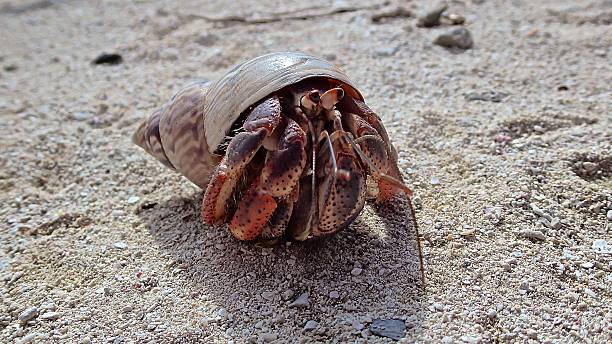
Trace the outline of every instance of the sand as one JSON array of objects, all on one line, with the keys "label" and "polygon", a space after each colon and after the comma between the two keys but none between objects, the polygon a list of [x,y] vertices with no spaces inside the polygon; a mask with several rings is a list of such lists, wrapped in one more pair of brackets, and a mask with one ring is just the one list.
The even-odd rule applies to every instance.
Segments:
[{"label": "sand", "polygon": [[[416,27],[417,16],[432,7],[425,1],[400,2],[408,11],[392,11],[398,3],[335,1],[290,2],[266,1],[183,1],[180,5],[161,2],[0,1],[0,226],[0,342],[131,343],[394,342],[374,333],[378,321],[396,319],[406,329],[400,342],[484,343],[496,342],[545,343],[573,342],[604,343],[612,337],[612,128],[611,5],[609,1],[452,1],[447,12],[463,15],[474,43],[470,49],[449,49],[433,44],[439,35],[454,30],[448,23],[430,28]],[[369,105],[381,116],[400,155],[400,168],[415,193],[414,204],[423,244],[426,284],[421,288],[413,220],[405,200],[383,208],[367,206],[356,222],[337,236],[316,242],[283,244],[272,247],[235,241],[225,228],[205,227],[198,218],[202,192],[133,145],[129,138],[141,120],[193,78],[219,78],[230,66],[262,53],[295,49],[326,57],[341,66],[361,89]],[[114,65],[91,64],[102,53],[120,53],[122,62]]]}]

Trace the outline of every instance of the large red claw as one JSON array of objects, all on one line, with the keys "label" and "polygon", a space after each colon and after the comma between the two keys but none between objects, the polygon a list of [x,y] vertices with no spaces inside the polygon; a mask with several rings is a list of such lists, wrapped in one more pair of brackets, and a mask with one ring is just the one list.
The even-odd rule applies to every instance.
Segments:
[{"label": "large red claw", "polygon": [[218,221],[223,217],[223,213],[217,210],[217,205],[220,193],[226,181],[226,175],[224,171],[217,170],[211,179],[206,190],[203,201],[202,205],[201,216],[204,222],[210,225],[214,224]]},{"label": "large red claw", "polygon": [[277,204],[273,197],[268,194],[262,192],[259,188],[259,178],[251,186],[246,195],[242,198],[229,226],[231,232],[238,240],[254,240],[259,236],[277,207]]}]

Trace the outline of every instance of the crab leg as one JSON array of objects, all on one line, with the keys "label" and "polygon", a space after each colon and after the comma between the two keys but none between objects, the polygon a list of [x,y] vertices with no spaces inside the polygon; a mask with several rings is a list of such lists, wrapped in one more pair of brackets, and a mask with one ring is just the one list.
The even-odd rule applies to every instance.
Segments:
[{"label": "crab leg", "polygon": [[280,101],[276,95],[267,99],[255,107],[247,117],[243,126],[245,130],[234,137],[230,142],[225,155],[213,174],[206,190],[202,207],[202,219],[209,225],[224,219],[228,202],[244,170],[267,138],[271,137],[274,130],[279,124],[281,119],[281,112]]},{"label": "crab leg", "polygon": [[[305,150],[306,134],[294,120],[287,118],[287,126],[279,139],[277,151],[269,151],[266,160],[261,176],[255,180],[239,204],[229,227],[233,235],[240,240],[253,240],[261,234],[269,220],[272,220],[271,230],[276,235],[277,231],[283,230],[290,218],[292,209],[288,207],[286,199],[290,197],[300,178],[307,159]],[[271,233],[265,233],[267,237]]]},{"label": "crab leg", "polygon": [[388,156],[393,153],[389,147],[376,129],[358,115],[347,113],[345,118],[350,130],[357,138],[354,140],[347,136],[347,138],[354,146],[355,150],[362,160],[368,167],[370,173],[378,184],[378,189],[377,202],[387,202],[398,194],[402,192],[412,197],[412,192],[408,187],[404,185],[394,159]]},{"label": "crab leg", "polygon": [[359,169],[357,157],[352,154],[352,148],[341,139],[343,131],[338,129],[331,136],[325,131],[321,132],[320,141],[325,145],[318,156],[321,161],[329,161],[328,165],[323,163],[324,169],[319,169],[318,173],[323,175],[323,180],[318,186],[319,191],[318,198],[319,219],[318,224],[311,234],[315,236],[330,234],[342,228],[354,220],[365,204],[365,177]]}]

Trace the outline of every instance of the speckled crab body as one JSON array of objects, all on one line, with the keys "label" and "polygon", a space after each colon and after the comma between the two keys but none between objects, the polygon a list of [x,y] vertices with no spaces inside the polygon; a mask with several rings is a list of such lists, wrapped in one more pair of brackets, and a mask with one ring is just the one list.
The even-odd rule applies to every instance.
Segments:
[{"label": "speckled crab body", "polygon": [[397,155],[379,118],[365,103],[361,94],[344,73],[331,63],[308,54],[284,52],[261,56],[238,65],[215,83],[199,82],[186,86],[142,124],[133,136],[133,141],[163,163],[205,190],[202,208],[202,220],[209,224],[228,222],[232,235],[241,240],[285,238],[299,240],[331,234],[351,223],[362,210],[366,199],[373,198],[380,202],[388,201],[400,192],[411,193],[403,183],[397,165]]}]

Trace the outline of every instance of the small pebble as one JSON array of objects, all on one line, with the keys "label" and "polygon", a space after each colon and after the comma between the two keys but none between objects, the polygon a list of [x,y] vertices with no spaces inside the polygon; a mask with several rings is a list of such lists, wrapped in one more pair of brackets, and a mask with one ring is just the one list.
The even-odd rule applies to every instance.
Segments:
[{"label": "small pebble", "polygon": [[528,329],[527,332],[527,336],[532,339],[537,340],[538,338],[538,333],[537,331],[532,329]]},{"label": "small pebble", "polygon": [[125,306],[122,308],[122,312],[124,313],[127,313],[132,312],[133,308],[134,307],[127,305],[129,306]]},{"label": "small pebble", "polygon": [[433,43],[447,48],[451,48],[468,49],[472,48],[473,44],[473,40],[469,30],[463,27],[458,27],[446,33],[440,35],[435,39]]},{"label": "small pebble", "polygon": [[261,335],[260,333],[260,338],[263,342],[268,343],[272,342],[278,339],[278,335],[274,333],[262,333]]},{"label": "small pebble", "polygon": [[21,338],[22,339],[18,341],[18,343],[23,344],[29,343],[33,342],[36,338],[37,337],[37,333],[31,333],[27,335]]},{"label": "small pebble", "polygon": [[77,121],[85,121],[91,119],[93,116],[93,114],[88,112],[75,112],[72,114],[72,118]]},{"label": "small pebble", "polygon": [[448,6],[446,4],[442,4],[427,11],[417,19],[417,27],[423,27],[427,28],[441,25],[440,19],[443,13],[447,10]]},{"label": "small pebble", "polygon": [[595,292],[591,289],[589,288],[585,288],[584,291],[587,295],[593,298],[596,298],[597,296]]},{"label": "small pebble", "polygon": [[584,169],[588,172],[593,172],[598,168],[598,164],[591,162],[583,162],[582,165]]},{"label": "small pebble", "polygon": [[140,201],[140,197],[136,196],[130,196],[127,201],[128,204],[135,204],[139,202]]},{"label": "small pebble", "polygon": [[39,312],[37,308],[35,307],[30,307],[21,312],[18,317],[18,320],[22,322],[26,322],[38,316]]},{"label": "small pebble", "polygon": [[581,266],[582,268],[589,269],[593,267],[595,265],[591,262],[584,262],[586,263],[582,263]]},{"label": "small pebble", "polygon": [[295,294],[293,290],[288,290],[284,291],[282,295],[281,295],[283,300],[287,301],[291,299],[294,295]]},{"label": "small pebble", "polygon": [[446,336],[442,338],[442,343],[445,344],[453,344],[454,342],[453,338],[449,336]]},{"label": "small pebble", "polygon": [[310,306],[309,298],[309,294],[310,293],[306,292],[301,294],[298,298],[291,303],[290,302],[289,307],[302,308],[306,308]]},{"label": "small pebble", "polygon": [[531,239],[543,241],[546,240],[546,236],[542,232],[535,230],[524,230],[519,232],[519,235],[526,238]]},{"label": "small pebble", "polygon": [[317,322],[313,320],[308,320],[310,321],[307,321],[304,327],[304,330],[307,331],[311,331],[317,328],[318,324]]},{"label": "small pebble", "polygon": [[549,227],[553,229],[558,230],[560,229],[562,225],[558,218],[553,218],[551,222]]},{"label": "small pebble", "polygon": [[430,182],[433,185],[439,185],[440,183],[440,179],[437,177],[431,177]]},{"label": "small pebble", "polygon": [[607,219],[610,221],[612,221],[612,209],[611,209],[607,211]]},{"label": "small pebble", "polygon": [[355,276],[359,276],[362,272],[363,271],[362,268],[353,268],[351,272],[351,275]]},{"label": "small pebble", "polygon": [[526,291],[530,291],[531,289],[530,285],[528,281],[522,281],[520,285],[520,289]]},{"label": "small pebble", "polygon": [[404,321],[397,319],[374,319],[372,323],[370,324],[369,329],[373,334],[378,336],[390,338],[395,340],[399,340],[405,337],[406,326]]},{"label": "small pebble", "polygon": [[465,23],[465,17],[459,14],[453,13],[452,13],[448,15],[448,19],[450,20],[453,25],[461,25]]},{"label": "small pebble", "polygon": [[438,302],[434,302],[433,304],[433,308],[435,311],[439,311],[439,312],[444,310],[444,306],[443,304]]},{"label": "small pebble", "polygon": [[125,249],[129,246],[126,243],[122,242],[118,242],[113,244],[113,247],[117,249]]},{"label": "small pebble", "polygon": [[375,50],[376,55],[380,57],[385,57],[394,55],[397,52],[398,48],[399,47],[395,46],[393,47],[387,47],[379,48]]},{"label": "small pebble", "polygon": [[43,320],[55,320],[59,318],[60,317],[60,313],[56,312],[47,312],[45,313],[44,313],[39,317]]},{"label": "small pebble", "polygon": [[279,324],[284,322],[285,320],[285,318],[281,315],[280,315],[271,319],[270,322],[272,324]]},{"label": "small pebble", "polygon": [[332,299],[338,299],[340,296],[338,291],[332,291],[329,293],[329,297]]}]

